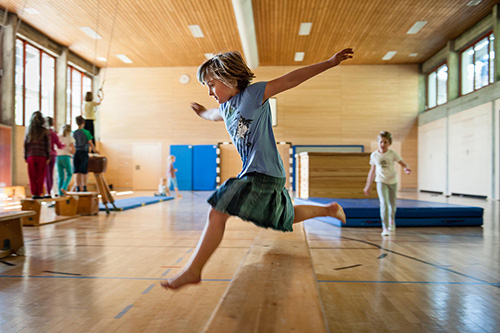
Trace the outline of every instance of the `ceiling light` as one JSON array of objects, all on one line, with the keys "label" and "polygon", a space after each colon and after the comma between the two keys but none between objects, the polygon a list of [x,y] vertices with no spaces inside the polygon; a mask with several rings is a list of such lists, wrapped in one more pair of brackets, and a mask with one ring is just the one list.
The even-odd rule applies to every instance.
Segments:
[{"label": "ceiling light", "polygon": [[299,62],[304,60],[305,52],[296,52],[294,57],[294,61]]},{"label": "ceiling light", "polygon": [[418,55],[418,53],[411,53],[410,52],[409,57],[417,57]]},{"label": "ceiling light", "polygon": [[214,54],[212,53],[204,53],[204,55],[206,59],[210,59],[214,57]]},{"label": "ceiling light", "polygon": [[473,0],[469,1],[466,5],[467,6],[475,6],[481,3],[483,1],[481,0]]},{"label": "ceiling light", "polygon": [[104,57],[98,57],[97,60],[101,61],[105,61],[108,59]]},{"label": "ceiling light", "polygon": [[427,21],[418,21],[408,30],[407,34],[417,34],[427,23]]},{"label": "ceiling light", "polygon": [[88,27],[80,27],[80,29],[93,39],[102,39],[102,37],[95,31],[92,28]]},{"label": "ceiling light", "polygon": [[382,59],[383,60],[389,60],[398,52],[396,51],[388,51],[384,56]]},{"label": "ceiling light", "polygon": [[132,63],[133,61],[127,57],[128,56],[122,54],[119,54],[115,56],[120,59],[122,62],[127,63]]},{"label": "ceiling light", "polygon": [[204,37],[204,35],[199,25],[190,25],[188,26],[192,34],[195,38],[200,38]]},{"label": "ceiling light", "polygon": [[24,11],[30,14],[36,15],[41,13],[34,8],[25,8]]},{"label": "ceiling light", "polygon": [[313,23],[307,22],[303,23],[301,23],[300,26],[299,31],[299,35],[303,36],[308,35],[309,35],[311,30],[312,24]]}]

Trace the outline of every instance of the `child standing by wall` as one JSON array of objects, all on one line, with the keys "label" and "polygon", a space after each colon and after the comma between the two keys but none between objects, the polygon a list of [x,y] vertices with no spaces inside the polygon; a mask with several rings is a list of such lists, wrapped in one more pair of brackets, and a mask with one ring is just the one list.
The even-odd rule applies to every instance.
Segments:
[{"label": "child standing by wall", "polygon": [[59,136],[59,140],[64,144],[64,148],[57,150],[57,155],[58,185],[59,193],[62,197],[63,193],[62,190],[68,190],[68,186],[71,180],[73,173],[73,168],[71,164],[71,159],[75,152],[74,139],[71,135],[71,126],[67,124],[63,126],[61,135]]},{"label": "child standing by wall", "polygon": [[45,127],[45,120],[40,111],[35,111],[32,115],[24,143],[24,158],[28,165],[28,170],[31,194],[33,199],[41,199],[43,192],[43,185],[45,179],[48,159],[50,158],[50,133]]},{"label": "child standing by wall", "polygon": [[84,105],[83,116],[85,120],[85,124],[84,128],[89,131],[92,136],[92,141],[95,147],[95,134],[94,123],[96,119],[96,113],[97,109],[96,107],[101,104],[102,100],[101,98],[98,102],[93,101],[93,93],[90,91],[88,91],[85,96],[85,101]]},{"label": "child standing by wall", "polygon": [[293,231],[292,224],[320,216],[333,216],[345,223],[345,215],[342,208],[336,202],[325,206],[303,205],[293,206],[285,185],[286,181],[284,167],[278,152],[272,128],[271,113],[268,99],[281,92],[288,90],[352,57],[353,49],[344,49],[328,60],[298,69],[268,82],[250,83],[254,76],[238,52],[219,54],[202,64],[198,70],[198,81],[208,87],[208,92],[220,105],[218,109],[207,109],[196,102],[190,106],[200,117],[213,121],[224,121],[228,132],[243,162],[242,170],[237,177],[228,180],[207,200],[211,206],[205,228],[196,249],[187,265],[176,276],[161,283],[164,288],[176,289],[185,285],[200,282],[202,269],[222,239],[227,219],[232,215],[251,222],[261,227],[285,231]]},{"label": "child standing by wall", "polygon": [[366,185],[363,192],[368,196],[371,185],[375,179],[377,186],[377,192],[380,203],[380,212],[383,231],[380,235],[385,236],[389,235],[391,231],[395,231],[396,226],[395,221],[397,193],[397,185],[398,181],[396,171],[394,167],[394,162],[398,163],[403,167],[406,174],[410,174],[411,170],[398,154],[389,148],[392,143],[392,134],[383,130],[377,137],[378,149],[370,154],[370,160],[371,167],[367,177]]},{"label": "child standing by wall", "polygon": [[64,148],[64,144],[61,143],[57,134],[53,129],[53,117],[45,117],[47,127],[50,133],[51,146],[50,157],[49,162],[47,163],[46,186],[47,195],[44,197],[51,198],[51,192],[54,184],[53,180],[54,168],[57,158],[56,146],[60,149]]},{"label": "child standing by wall", "polygon": [[167,172],[167,176],[168,180],[167,185],[167,192],[169,197],[170,195],[170,188],[173,186],[174,189],[177,197],[182,197],[179,192],[178,187],[176,176],[176,173],[178,170],[174,168],[174,164],[176,159],[174,155],[170,155],[168,159]]},{"label": "child standing by wall", "polygon": [[92,141],[92,136],[88,130],[84,129],[85,122],[82,116],[76,116],[76,122],[79,128],[73,134],[75,141],[74,169],[76,177],[76,191],[78,192],[82,191],[87,193],[87,184],[89,152],[89,145],[95,153],[98,153]]}]

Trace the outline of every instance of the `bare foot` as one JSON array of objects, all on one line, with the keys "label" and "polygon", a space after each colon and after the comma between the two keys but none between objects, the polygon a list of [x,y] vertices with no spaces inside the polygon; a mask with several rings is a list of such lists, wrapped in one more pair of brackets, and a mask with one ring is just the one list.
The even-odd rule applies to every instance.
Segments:
[{"label": "bare foot", "polygon": [[184,270],[174,277],[160,282],[161,286],[166,289],[177,289],[185,285],[190,284],[195,284],[200,283],[201,279],[201,274],[195,272],[187,271],[189,270]]},{"label": "bare foot", "polygon": [[329,215],[338,219],[344,224],[346,223],[346,217],[343,209],[338,203],[334,202],[327,206],[329,211]]}]

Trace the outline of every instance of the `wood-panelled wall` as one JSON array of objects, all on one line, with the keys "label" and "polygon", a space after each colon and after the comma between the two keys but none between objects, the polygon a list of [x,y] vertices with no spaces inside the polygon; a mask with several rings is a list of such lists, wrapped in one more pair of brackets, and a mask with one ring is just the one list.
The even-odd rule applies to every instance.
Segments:
[{"label": "wood-panelled wall", "polygon": [[[417,121],[418,69],[417,65],[341,65],[287,92],[277,95],[278,126],[274,128],[277,141],[285,141],[297,145],[336,145],[363,144],[367,153],[380,130],[391,131],[395,140],[401,142],[403,159],[415,170],[413,174],[402,179],[402,188],[417,188]],[[207,121],[197,117],[190,109],[190,103],[195,101],[209,107],[217,107],[215,100],[208,95],[207,89],[196,81],[196,67],[164,67],[160,68],[107,68],[106,73],[105,98],[99,109],[100,134],[101,150],[108,158],[107,180],[117,188],[132,188],[132,142],[161,142],[163,147],[162,170],[165,170],[169,146],[173,144],[213,144],[230,140],[223,124]],[[289,72],[297,67],[259,67],[255,72],[258,81],[269,80]],[[191,79],[188,84],[181,84],[178,77],[187,73]]]}]

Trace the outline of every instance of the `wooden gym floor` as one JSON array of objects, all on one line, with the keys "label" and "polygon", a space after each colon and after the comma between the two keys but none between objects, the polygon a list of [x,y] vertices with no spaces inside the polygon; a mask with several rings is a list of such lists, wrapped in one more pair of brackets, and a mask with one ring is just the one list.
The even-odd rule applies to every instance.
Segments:
[{"label": "wooden gym floor", "polygon": [[[27,256],[3,258],[0,263],[0,332],[201,332],[260,230],[252,224],[233,220],[229,221],[224,239],[205,269],[202,283],[176,292],[168,292],[159,287],[158,280],[171,276],[187,262],[204,226],[208,206],[205,202],[210,192],[183,192],[183,198],[121,212],[88,217],[37,227],[23,227]],[[325,315],[331,332],[497,332],[500,325],[500,234],[499,202],[402,192],[400,198],[429,200],[485,207],[484,227],[444,228],[401,228],[391,237],[381,238],[379,228],[340,228],[312,220],[304,224]]]}]

